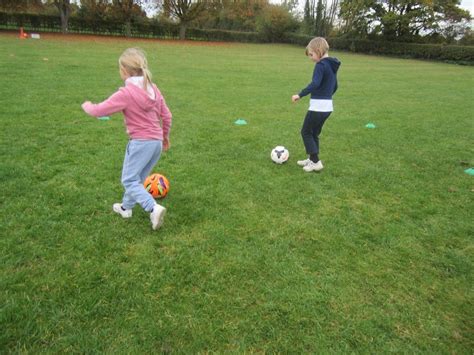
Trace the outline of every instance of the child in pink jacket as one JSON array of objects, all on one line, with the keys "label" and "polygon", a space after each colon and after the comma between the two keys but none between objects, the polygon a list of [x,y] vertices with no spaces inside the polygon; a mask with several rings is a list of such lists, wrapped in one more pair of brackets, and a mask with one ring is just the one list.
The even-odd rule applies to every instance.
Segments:
[{"label": "child in pink jacket", "polygon": [[132,210],[136,203],[140,204],[144,210],[150,213],[150,218],[154,231],[162,225],[166,210],[163,206],[157,204],[151,194],[147,192],[142,184],[160,158],[161,152],[170,148],[169,137],[172,115],[156,85],[151,82],[151,74],[148,68],[146,57],[143,51],[137,48],[129,48],[123,52],[119,59],[120,77],[125,81],[125,85],[103,102],[98,104],[93,104],[89,101],[83,102],[82,107],[87,114],[96,117],[106,116],[120,111],[123,112],[126,129],[130,139],[126,148],[121,180],[125,190],[121,203],[115,203],[112,210],[125,218],[131,218]]}]

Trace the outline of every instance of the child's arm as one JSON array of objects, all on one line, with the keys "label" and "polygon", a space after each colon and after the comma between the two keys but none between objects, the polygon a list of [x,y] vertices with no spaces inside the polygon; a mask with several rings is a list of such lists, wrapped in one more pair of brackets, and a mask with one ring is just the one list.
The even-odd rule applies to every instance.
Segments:
[{"label": "child's arm", "polygon": [[125,94],[121,89],[104,101],[98,104],[94,104],[89,101],[84,102],[82,105],[84,111],[91,116],[96,117],[107,116],[117,112],[123,111],[126,106]]},{"label": "child's arm", "polygon": [[323,71],[322,64],[318,65],[316,65],[316,67],[313,72],[313,75],[311,83],[309,83],[307,87],[302,90],[298,95],[300,98],[305,96],[309,94],[315,89],[317,89],[320,85],[322,81],[323,77]]},{"label": "child's arm", "polygon": [[170,145],[169,140],[169,136],[171,125],[172,119],[172,115],[167,105],[163,96],[161,96],[160,101],[160,116],[162,124],[163,134],[163,139],[164,149],[166,150],[168,149]]}]

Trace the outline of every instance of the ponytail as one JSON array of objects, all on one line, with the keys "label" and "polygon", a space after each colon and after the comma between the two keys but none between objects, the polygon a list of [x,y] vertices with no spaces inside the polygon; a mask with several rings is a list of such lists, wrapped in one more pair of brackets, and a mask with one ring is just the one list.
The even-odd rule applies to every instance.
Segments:
[{"label": "ponytail", "polygon": [[135,76],[142,75],[144,79],[144,89],[147,90],[148,86],[152,84],[152,75],[148,67],[146,56],[143,50],[136,48],[129,48],[123,52],[119,59],[119,65],[131,76]]},{"label": "ponytail", "polygon": [[144,90],[147,91],[148,85],[152,86],[152,75],[150,71],[147,67],[143,67],[142,70],[144,81]]}]

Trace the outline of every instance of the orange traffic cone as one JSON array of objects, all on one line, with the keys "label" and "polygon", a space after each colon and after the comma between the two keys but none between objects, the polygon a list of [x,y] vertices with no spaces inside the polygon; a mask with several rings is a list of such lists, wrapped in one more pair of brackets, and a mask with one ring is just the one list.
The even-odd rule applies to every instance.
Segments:
[{"label": "orange traffic cone", "polygon": [[28,35],[25,31],[24,33],[23,27],[20,27],[20,39],[25,39],[29,36]]}]

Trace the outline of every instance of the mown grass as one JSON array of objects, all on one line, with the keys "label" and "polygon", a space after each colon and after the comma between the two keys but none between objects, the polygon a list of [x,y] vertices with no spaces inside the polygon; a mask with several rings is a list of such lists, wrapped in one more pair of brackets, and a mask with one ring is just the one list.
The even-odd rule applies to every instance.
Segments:
[{"label": "mown grass", "polygon": [[[379,352],[472,353],[473,344],[473,178],[462,171],[473,165],[473,68],[428,62],[334,53],[342,62],[335,111],[323,129],[321,157],[327,168],[320,174],[305,174],[294,162],[305,155],[299,132],[308,102],[292,105],[289,98],[307,83],[313,67],[301,48],[283,45],[193,45],[188,43],[112,40],[63,40],[55,37],[23,41],[0,33],[1,205],[1,228],[0,347],[3,352],[207,352]],[[163,229],[153,233],[147,215],[137,207],[131,220],[123,220],[111,212],[111,204],[121,199],[120,173],[126,139],[120,114],[105,122],[93,120],[80,111],[84,100],[101,101],[121,85],[117,67],[117,56],[130,45],[146,49],[154,77],[174,115],[170,151],[163,156],[156,169],[170,178],[171,192],[162,203],[169,209]],[[290,162],[279,167],[269,160],[271,147],[282,144],[290,150]],[[234,126],[234,120],[245,117],[248,126]],[[375,122],[377,129],[365,129],[367,122]]]}]

